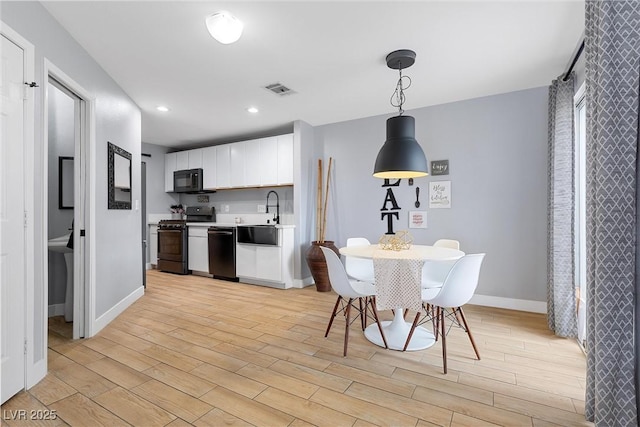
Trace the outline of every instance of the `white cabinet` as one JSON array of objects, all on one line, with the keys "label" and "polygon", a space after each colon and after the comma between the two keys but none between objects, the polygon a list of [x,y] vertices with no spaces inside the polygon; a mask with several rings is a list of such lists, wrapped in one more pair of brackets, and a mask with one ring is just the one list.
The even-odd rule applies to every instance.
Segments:
[{"label": "white cabinet", "polygon": [[285,135],[277,136],[277,161],[278,185],[288,185],[293,184],[294,147],[293,140],[293,134],[289,134]]},{"label": "white cabinet", "polygon": [[264,186],[273,186],[278,184],[278,146],[276,137],[270,137],[259,140],[260,142],[260,184]]},{"label": "white cabinet", "polygon": [[187,151],[188,159],[188,169],[198,169],[203,168],[203,149],[195,149]]},{"label": "white cabinet", "polygon": [[165,154],[165,192],[174,192],[174,171],[177,170],[176,167],[177,157],[177,153],[169,153]]},{"label": "white cabinet", "polygon": [[239,142],[230,144],[230,155],[231,177],[231,187],[242,187],[245,185],[244,176],[244,165],[245,161],[244,157],[245,153],[245,146],[244,142]]},{"label": "white cabinet", "polygon": [[278,246],[247,244],[238,243],[236,247],[236,268],[237,274],[242,282],[263,285],[280,288],[289,288],[293,286],[294,253],[294,228],[278,228]]},{"label": "white cabinet", "polygon": [[165,154],[165,191],[173,192],[173,172],[177,170],[203,168],[203,188],[209,190],[231,188],[288,185],[293,185],[293,134],[270,137],[172,153]]},{"label": "white cabinet", "polygon": [[202,149],[202,158],[203,180],[203,189],[213,189],[217,188],[216,169],[217,169],[216,154],[216,146],[208,147]]},{"label": "white cabinet", "polygon": [[236,273],[238,277],[246,277],[253,278],[257,277],[256,260],[257,250],[256,252],[257,245],[241,244],[236,244]]},{"label": "white cabinet", "polygon": [[217,188],[231,188],[231,175],[230,152],[230,144],[216,146],[216,172]]},{"label": "white cabinet", "polygon": [[207,235],[208,227],[189,226],[188,245],[188,270],[196,271],[208,274],[208,237]]},{"label": "white cabinet", "polygon": [[157,265],[158,240],[158,233],[157,229],[158,229],[157,225],[149,225],[149,240],[148,244],[149,250],[149,264],[153,265]]},{"label": "white cabinet", "polygon": [[184,170],[189,169],[189,160],[188,151],[180,151],[175,154],[177,154],[176,163],[176,170]]},{"label": "white cabinet", "polygon": [[244,186],[253,187],[261,186],[261,165],[264,161],[261,159],[260,144],[260,140],[244,141]]}]

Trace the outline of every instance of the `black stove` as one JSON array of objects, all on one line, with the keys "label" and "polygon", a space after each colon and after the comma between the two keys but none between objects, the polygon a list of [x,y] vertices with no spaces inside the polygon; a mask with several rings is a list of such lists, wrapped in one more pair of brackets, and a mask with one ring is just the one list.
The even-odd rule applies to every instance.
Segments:
[{"label": "black stove", "polygon": [[158,257],[157,266],[158,270],[180,274],[189,274],[188,265],[188,234],[186,220],[171,220],[161,220],[158,224]]},{"label": "black stove", "polygon": [[173,229],[184,229],[188,226],[186,224],[187,220],[169,219],[167,220],[159,220],[158,225],[159,229],[166,229],[164,230]]}]

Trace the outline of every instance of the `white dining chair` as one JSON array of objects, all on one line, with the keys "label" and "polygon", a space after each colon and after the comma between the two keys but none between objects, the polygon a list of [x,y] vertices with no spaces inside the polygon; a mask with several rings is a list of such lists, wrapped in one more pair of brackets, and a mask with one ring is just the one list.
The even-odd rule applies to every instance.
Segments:
[{"label": "white dining chair", "polygon": [[449,328],[454,325],[460,327],[467,333],[478,360],[480,360],[480,356],[463,311],[462,306],[472,298],[478,283],[480,269],[485,253],[467,255],[457,260],[446,277],[440,288],[434,288],[422,289],[423,307],[427,314],[420,319],[421,313],[417,313],[405,344],[406,348],[416,327],[430,320],[434,325],[434,333],[437,341],[440,336],[442,344],[443,364],[445,375],[447,372],[446,335],[448,331],[444,321],[448,317],[451,321]]},{"label": "white dining chair", "polygon": [[[359,258],[351,256],[345,256],[345,268],[348,276],[354,279],[367,282],[374,283],[375,279],[373,261],[370,259]],[[361,237],[354,237],[352,238],[348,238],[346,243],[347,247],[356,246],[367,246],[371,244],[368,239]]]},{"label": "white dining chair", "polygon": [[435,242],[434,242],[433,246],[438,247],[444,247],[459,250],[460,248],[460,244],[458,240],[446,239],[440,239]]},{"label": "white dining chair", "polygon": [[[343,356],[346,357],[348,344],[350,324],[360,316],[363,332],[367,325],[367,312],[370,311],[378,327],[384,343],[385,348],[388,348],[384,334],[378,316],[375,303],[375,287],[372,283],[349,279],[345,269],[339,257],[330,249],[321,246],[327,266],[329,280],[332,288],[338,295],[327,329],[325,334],[325,338],[327,337],[337,313],[342,312],[345,317],[345,332]],[[351,320],[351,308],[356,310],[358,314]]]},{"label": "white dining chair", "polygon": [[[423,267],[421,284],[422,288],[427,288],[440,287],[453,265],[455,264],[456,260],[448,260],[444,261],[427,261]],[[460,244],[458,240],[446,239],[440,239],[433,243],[433,247],[441,247],[460,250]]]}]

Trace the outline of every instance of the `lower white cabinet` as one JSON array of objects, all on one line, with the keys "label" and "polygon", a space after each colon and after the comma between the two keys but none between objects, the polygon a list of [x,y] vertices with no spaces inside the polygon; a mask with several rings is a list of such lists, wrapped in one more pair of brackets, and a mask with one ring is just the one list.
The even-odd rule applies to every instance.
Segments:
[{"label": "lower white cabinet", "polygon": [[293,286],[294,252],[293,238],[294,232],[294,228],[279,228],[278,242],[278,246],[250,244],[238,243],[236,247],[236,269],[237,275],[242,282],[257,284],[286,289]]},{"label": "lower white cabinet", "polygon": [[188,234],[188,270],[196,271],[208,274],[208,234],[207,236],[208,227],[204,227],[190,226]]},{"label": "lower white cabinet", "polygon": [[149,225],[149,240],[148,244],[149,250],[149,263],[154,266],[157,265],[158,240],[158,229],[157,225]]}]

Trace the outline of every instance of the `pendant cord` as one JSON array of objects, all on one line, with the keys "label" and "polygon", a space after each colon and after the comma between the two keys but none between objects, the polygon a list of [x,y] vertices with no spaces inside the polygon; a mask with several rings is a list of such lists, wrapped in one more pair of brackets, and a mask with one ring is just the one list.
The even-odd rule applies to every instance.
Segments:
[{"label": "pendant cord", "polygon": [[404,90],[408,89],[411,85],[411,78],[408,76],[402,76],[402,70],[400,67],[399,72],[399,78],[397,82],[395,90],[391,96],[390,100],[390,104],[394,107],[398,108],[400,117],[404,112],[403,105],[406,99],[405,97]]}]

